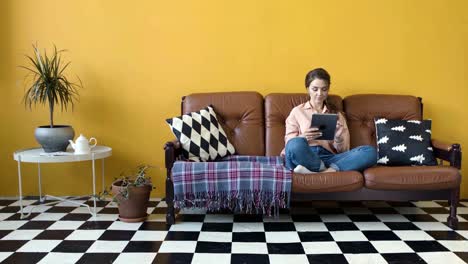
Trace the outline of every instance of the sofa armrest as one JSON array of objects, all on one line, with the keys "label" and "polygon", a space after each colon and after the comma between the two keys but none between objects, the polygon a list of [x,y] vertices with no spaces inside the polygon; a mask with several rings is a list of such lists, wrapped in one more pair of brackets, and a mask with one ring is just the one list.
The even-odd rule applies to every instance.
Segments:
[{"label": "sofa armrest", "polygon": [[449,144],[436,139],[432,139],[432,142],[431,142],[433,149],[435,157],[450,162],[450,166],[456,167],[458,169],[462,168],[461,167],[461,148],[460,144],[455,143],[453,144]]},{"label": "sofa armrest", "polygon": [[169,141],[165,143],[164,147],[165,153],[165,166],[169,173],[172,168],[174,163],[180,157],[181,153],[181,145],[179,141],[177,140],[172,140],[174,141]]},{"label": "sofa armrest", "polygon": [[449,144],[445,142],[441,141],[437,139],[432,139],[431,141],[433,148],[440,149],[438,150],[450,151],[452,149],[453,145],[454,144]]}]

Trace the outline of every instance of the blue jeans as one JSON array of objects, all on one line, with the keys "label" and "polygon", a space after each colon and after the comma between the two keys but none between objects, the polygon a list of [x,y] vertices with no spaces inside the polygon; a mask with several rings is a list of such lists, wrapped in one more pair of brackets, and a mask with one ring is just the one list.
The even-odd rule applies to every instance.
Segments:
[{"label": "blue jeans", "polygon": [[285,152],[286,166],[288,169],[293,170],[298,165],[302,165],[311,171],[318,172],[322,161],[326,167],[330,167],[338,171],[344,171],[353,170],[362,171],[376,164],[377,160],[377,152],[375,147],[367,145],[358,147],[342,153],[334,154],[320,146],[309,146],[306,139],[301,137],[297,137],[289,140],[286,146]]}]

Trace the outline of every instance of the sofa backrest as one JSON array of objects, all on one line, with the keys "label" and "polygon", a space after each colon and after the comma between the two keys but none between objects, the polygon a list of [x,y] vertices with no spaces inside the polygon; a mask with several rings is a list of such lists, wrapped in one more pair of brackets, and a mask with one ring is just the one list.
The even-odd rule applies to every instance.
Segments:
[{"label": "sofa backrest", "polygon": [[[212,105],[229,139],[236,149],[237,153],[241,155],[255,155],[278,156],[284,147],[285,121],[291,110],[296,106],[307,101],[309,97],[307,93],[271,93],[264,98],[257,92],[222,92],[218,93],[195,93],[184,97],[182,101],[182,114],[200,110],[208,105]],[[422,105],[420,99],[414,96],[404,95],[361,94],[349,96],[344,99],[336,95],[329,95],[329,102],[337,109],[344,112],[346,116],[351,138],[351,147],[363,145],[376,145],[374,118],[379,117],[390,119],[417,120],[422,120]]]},{"label": "sofa backrest", "polygon": [[241,155],[265,155],[264,118],[264,103],[263,96],[256,92],[223,92],[219,93],[195,93],[184,97],[182,101],[182,114],[197,111],[211,104],[217,114],[218,120],[227,134],[228,138],[235,148],[237,153]]},{"label": "sofa backrest", "polygon": [[[292,109],[296,106],[307,101],[310,96],[306,93],[273,93],[265,96],[265,117],[266,131],[265,135],[266,139],[265,143],[266,147],[265,156],[276,156],[280,155],[281,151],[284,147],[285,121]],[[334,106],[337,110],[342,111],[343,108],[342,103],[342,97],[335,95],[329,95],[329,103]]]},{"label": "sofa backrest", "polygon": [[416,97],[407,95],[394,95],[372,94],[362,94],[360,95],[354,95],[346,97],[343,101],[343,108],[346,114],[348,128],[349,126],[351,141],[351,147],[354,147],[362,145],[371,145],[376,146],[376,139],[374,117],[390,119],[417,120],[422,120],[422,105],[420,99]]}]

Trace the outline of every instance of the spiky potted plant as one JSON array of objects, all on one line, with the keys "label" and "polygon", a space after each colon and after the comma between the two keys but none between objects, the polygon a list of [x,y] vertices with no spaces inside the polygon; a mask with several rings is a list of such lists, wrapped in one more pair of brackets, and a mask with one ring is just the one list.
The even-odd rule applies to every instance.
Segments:
[{"label": "spiky potted plant", "polygon": [[147,177],[147,172],[152,166],[145,164],[137,166],[136,170],[129,173],[125,172],[121,174],[121,178],[115,180],[112,184],[113,201],[118,203],[119,215],[119,220],[126,222],[140,222],[145,220],[147,216],[147,210],[150,194],[153,188],[151,177]]},{"label": "spiky potted plant", "polygon": [[34,56],[26,56],[30,63],[29,67],[27,66],[19,66],[30,73],[26,76],[31,78],[31,84],[29,81],[23,100],[27,108],[32,109],[32,105],[42,104],[48,106],[50,124],[37,127],[35,131],[35,137],[38,142],[43,148],[45,152],[65,151],[68,145],[70,140],[74,138],[74,131],[72,127],[68,125],[58,125],[54,124],[54,112],[59,105],[61,110],[66,111],[71,104],[72,110],[75,102],[78,98],[78,88],[82,87],[81,81],[78,77],[79,83],[74,83],[69,81],[64,72],[71,62],[62,62],[61,54],[66,50],[57,50],[56,46],[50,56],[45,51],[42,55],[37,46],[33,44]]}]

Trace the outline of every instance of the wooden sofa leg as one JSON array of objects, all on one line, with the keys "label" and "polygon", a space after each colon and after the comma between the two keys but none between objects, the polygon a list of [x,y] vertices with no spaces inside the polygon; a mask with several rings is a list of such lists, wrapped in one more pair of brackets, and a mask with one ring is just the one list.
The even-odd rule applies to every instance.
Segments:
[{"label": "wooden sofa leg", "polygon": [[459,202],[459,193],[460,189],[459,187],[457,188],[452,190],[451,193],[449,202],[450,206],[450,213],[447,219],[448,225],[449,227],[453,229],[457,229],[458,227],[457,208],[457,206]]},{"label": "wooden sofa leg", "polygon": [[169,173],[166,179],[166,201],[167,207],[166,222],[169,226],[175,223],[175,219],[174,200],[174,189],[172,180],[170,175]]}]

